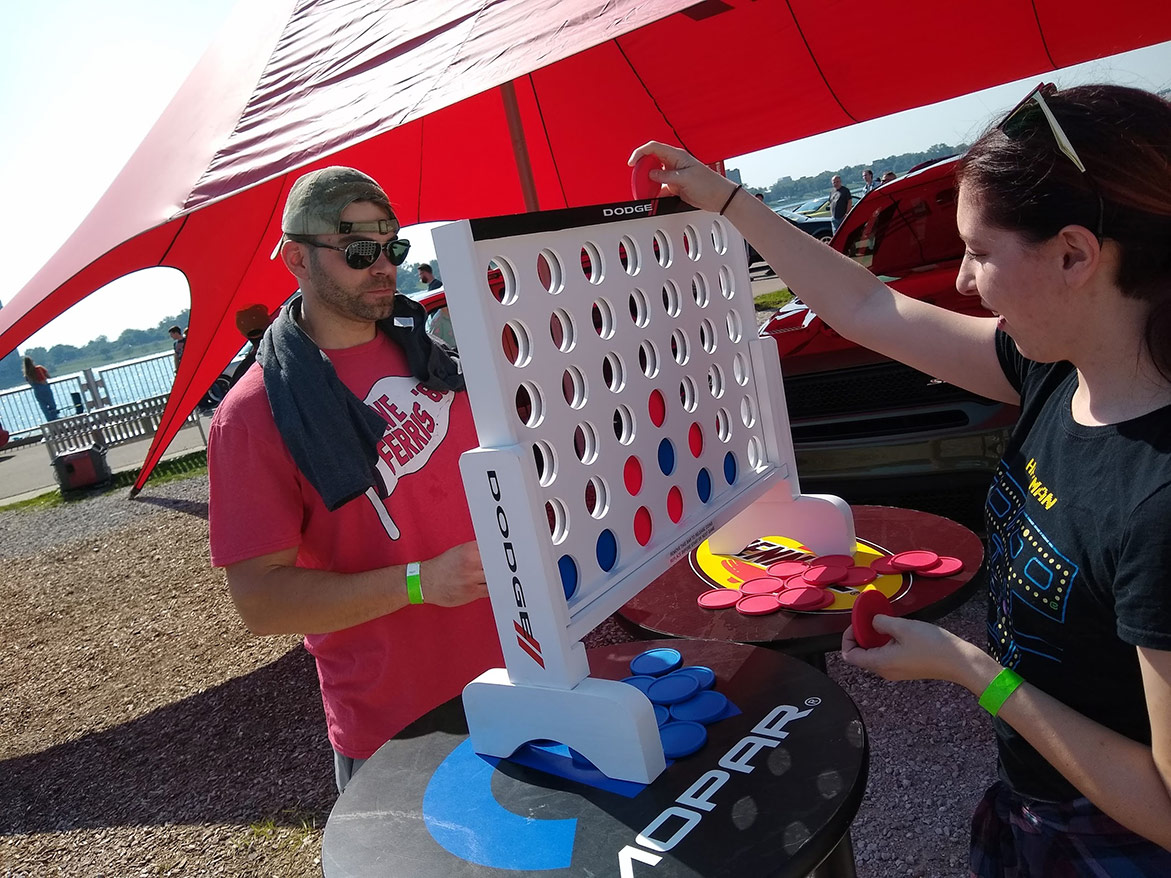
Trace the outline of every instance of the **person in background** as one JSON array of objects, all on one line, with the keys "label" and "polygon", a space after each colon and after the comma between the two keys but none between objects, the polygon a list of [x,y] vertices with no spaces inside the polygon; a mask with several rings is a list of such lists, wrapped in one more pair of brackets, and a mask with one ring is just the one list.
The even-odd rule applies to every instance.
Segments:
[{"label": "person in background", "polygon": [[878,186],[879,182],[875,179],[873,170],[868,168],[863,171],[863,196]]},{"label": "person in background", "polygon": [[1059,91],[1043,83],[978,139],[957,164],[956,221],[965,249],[955,286],[993,315],[961,314],[900,294],[854,261],[814,242],[683,151],[655,143],[639,148],[630,162],[653,153],[665,167],[650,176],[695,206],[721,212],[743,232],[825,322],[846,338],[979,395],[1021,406],[1019,418],[995,474],[987,502],[988,652],[926,621],[877,615],[873,627],[891,640],[881,647],[862,649],[848,627],[842,641],[842,659],[891,680],[940,679],[966,687],[994,719],[1000,777],[978,805],[972,824],[971,873],[976,876],[1171,876],[1171,361],[1171,101],[1138,89],[1098,84]]},{"label": "person in background", "polygon": [[850,190],[844,186],[840,175],[835,174],[830,181],[834,191],[830,198],[830,215],[832,232],[835,234],[852,206],[852,196]]},{"label": "person in background", "polygon": [[503,661],[458,465],[459,455],[478,444],[459,364],[425,332],[423,306],[396,293],[397,271],[409,252],[386,193],[374,180],[353,168],[329,167],[306,174],[293,183],[283,212],[280,257],[301,288],[262,334],[255,364],[218,405],[209,434],[211,564],[224,568],[231,596],[244,623],[256,635],[299,633],[315,658],[339,793],[368,756],[406,725],[460,693],[467,682]]},{"label": "person in background", "polygon": [[418,267],[418,273],[421,282],[426,285],[428,291],[443,287],[443,283],[441,279],[435,276],[431,265],[427,263],[420,263]]},{"label": "person in background", "polygon": [[884,184],[892,181],[896,179],[897,175],[893,171],[889,170],[883,173],[879,184]]},{"label": "person in background", "polygon": [[59,415],[57,406],[53,396],[52,389],[48,382],[51,376],[48,371],[43,365],[35,364],[31,357],[25,355],[22,359],[22,367],[24,378],[31,386],[35,397],[47,421],[58,419]]},{"label": "person in background", "polygon": [[177,370],[184,351],[187,339],[182,329],[178,325],[174,325],[167,330],[173,341],[174,357],[174,363]]}]

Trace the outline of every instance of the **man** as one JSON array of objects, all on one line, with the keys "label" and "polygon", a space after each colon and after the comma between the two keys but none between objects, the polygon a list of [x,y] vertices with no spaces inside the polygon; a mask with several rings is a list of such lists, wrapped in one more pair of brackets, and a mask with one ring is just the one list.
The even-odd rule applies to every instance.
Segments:
[{"label": "man", "polygon": [[177,324],[169,328],[168,332],[173,341],[174,359],[174,363],[177,370],[185,348],[186,341],[186,337],[181,328]]},{"label": "man", "polygon": [[294,183],[283,213],[280,258],[299,283],[301,295],[285,306],[262,337],[256,364],[218,407],[209,436],[211,554],[213,565],[225,568],[230,592],[244,623],[256,634],[300,634],[316,660],[339,793],[368,756],[411,721],[459,693],[469,680],[502,661],[482,568],[458,471],[459,454],[477,444],[462,377],[447,354],[422,332],[423,308],[396,292],[397,269],[409,250],[386,195],[375,181],[354,169],[334,167],[311,172]]},{"label": "man", "polygon": [[873,170],[868,168],[863,171],[863,196],[878,186],[880,184],[875,179]]},{"label": "man", "polygon": [[421,282],[426,285],[426,290],[434,290],[443,286],[442,280],[434,275],[431,265],[427,263],[421,263],[418,267],[418,272]]},{"label": "man", "polygon": [[831,231],[835,234],[849,211],[852,201],[850,190],[843,185],[840,175],[835,174],[831,180],[834,191],[830,198],[830,207]]},{"label": "man", "polygon": [[887,170],[889,171],[884,172],[880,180],[880,184],[885,184],[894,180],[895,180],[897,175],[893,171]]}]

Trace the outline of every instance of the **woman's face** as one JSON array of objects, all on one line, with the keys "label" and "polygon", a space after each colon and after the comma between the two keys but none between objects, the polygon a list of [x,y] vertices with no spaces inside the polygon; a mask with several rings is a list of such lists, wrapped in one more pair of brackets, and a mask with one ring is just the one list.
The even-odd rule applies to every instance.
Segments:
[{"label": "woman's face", "polygon": [[993,226],[985,221],[981,204],[969,187],[961,185],[957,201],[957,225],[965,250],[956,282],[957,291],[964,295],[979,296],[982,305],[997,317],[997,326],[1013,338],[1022,354],[1034,360],[1048,362],[1069,358],[1068,344],[1076,337],[1061,272],[1062,258],[1057,240],[1032,244],[1015,232]]}]

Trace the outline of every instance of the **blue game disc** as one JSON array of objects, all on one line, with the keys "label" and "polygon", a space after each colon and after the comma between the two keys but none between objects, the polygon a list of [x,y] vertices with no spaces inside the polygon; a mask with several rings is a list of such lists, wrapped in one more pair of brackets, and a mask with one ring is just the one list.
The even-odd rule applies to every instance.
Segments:
[{"label": "blue game disc", "polygon": [[693,697],[681,702],[672,704],[669,711],[672,719],[680,721],[688,721],[706,724],[716,721],[726,710],[729,700],[721,693],[711,690],[705,690],[699,692]]},{"label": "blue game disc", "polygon": [[665,756],[670,759],[677,759],[693,754],[703,747],[707,740],[707,732],[704,726],[698,723],[687,721],[670,721],[659,729]]},{"label": "blue game disc", "polygon": [[668,705],[690,698],[699,691],[699,683],[695,678],[684,675],[669,675],[664,677],[657,678],[646,690],[647,697],[654,703]]},{"label": "blue game disc", "polygon": [[647,675],[636,675],[625,678],[621,681],[633,686],[646,694],[649,687],[652,683],[656,682],[657,678]]},{"label": "blue game disc", "polygon": [[705,666],[685,666],[672,673],[679,674],[686,674],[695,677],[699,683],[702,690],[711,689],[714,685],[716,681],[716,675],[711,669]]},{"label": "blue game disc", "polygon": [[640,675],[662,676],[680,667],[682,663],[682,656],[678,650],[671,648],[657,648],[645,651],[631,660],[630,667],[633,674]]},{"label": "blue game disc", "polygon": [[656,720],[658,726],[661,727],[669,721],[670,717],[670,712],[667,707],[658,704],[654,704],[653,707]]}]

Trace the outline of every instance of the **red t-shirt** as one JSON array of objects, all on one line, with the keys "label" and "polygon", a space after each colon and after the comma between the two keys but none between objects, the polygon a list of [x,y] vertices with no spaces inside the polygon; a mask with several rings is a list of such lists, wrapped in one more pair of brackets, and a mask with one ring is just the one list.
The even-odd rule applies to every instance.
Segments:
[{"label": "red t-shirt", "polygon": [[[379,446],[378,496],[364,495],[331,512],[296,467],[273,421],[259,364],[253,367],[219,405],[209,433],[211,563],[220,567],[297,546],[297,566],[348,573],[428,559],[474,536],[458,467],[459,454],[477,445],[467,394],[428,390],[411,376],[400,348],[380,332],[373,341],[357,347],[325,352],[345,385],[389,421]],[[305,646],[316,658],[330,740],[337,751],[354,758],[366,758],[408,723],[460,693],[465,684],[487,668],[504,665],[488,599],[458,608],[415,605],[350,628],[326,634],[305,634]]]}]

